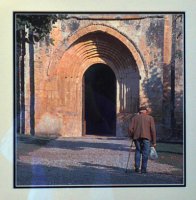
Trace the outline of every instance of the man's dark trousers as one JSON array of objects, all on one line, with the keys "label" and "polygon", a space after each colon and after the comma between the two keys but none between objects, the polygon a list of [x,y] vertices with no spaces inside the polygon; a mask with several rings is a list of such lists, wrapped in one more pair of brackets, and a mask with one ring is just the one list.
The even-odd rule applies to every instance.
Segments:
[{"label": "man's dark trousers", "polygon": [[138,138],[140,139],[134,140],[134,141],[136,149],[135,152],[135,168],[137,171],[140,167],[140,163],[141,157],[142,154],[141,172],[146,172],[148,159],[149,154],[150,150],[150,141],[148,139],[142,138]]}]

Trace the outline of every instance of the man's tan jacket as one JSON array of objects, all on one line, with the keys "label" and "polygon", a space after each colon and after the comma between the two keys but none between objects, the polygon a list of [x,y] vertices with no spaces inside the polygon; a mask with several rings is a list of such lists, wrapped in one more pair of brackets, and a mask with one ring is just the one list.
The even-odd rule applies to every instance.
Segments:
[{"label": "man's tan jacket", "polygon": [[131,137],[135,140],[141,138],[145,138],[150,140],[154,144],[156,144],[156,132],[154,120],[152,116],[142,113],[140,113],[132,118],[129,128],[129,132]]}]

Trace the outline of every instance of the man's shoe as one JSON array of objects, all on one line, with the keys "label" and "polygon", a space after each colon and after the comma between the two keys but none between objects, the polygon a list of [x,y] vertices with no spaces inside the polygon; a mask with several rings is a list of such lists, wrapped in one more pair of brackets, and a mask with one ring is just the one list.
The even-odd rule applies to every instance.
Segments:
[{"label": "man's shoe", "polygon": [[139,173],[139,169],[137,167],[135,170],[136,173]]}]

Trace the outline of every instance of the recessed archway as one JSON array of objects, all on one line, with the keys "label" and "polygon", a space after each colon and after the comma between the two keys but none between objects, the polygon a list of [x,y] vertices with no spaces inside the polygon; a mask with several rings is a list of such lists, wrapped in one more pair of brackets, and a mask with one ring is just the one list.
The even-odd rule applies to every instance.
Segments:
[{"label": "recessed archway", "polygon": [[[114,74],[116,82],[116,93],[115,100],[116,108],[115,134],[113,130],[114,136],[123,136],[125,132],[127,133],[128,120],[131,115],[136,112],[140,103],[140,99],[139,99],[142,89],[141,80],[144,79],[145,69],[139,70],[141,69],[138,65],[138,60],[130,50],[126,44],[126,40],[123,42],[110,32],[104,32],[100,30],[82,35],[71,44],[70,48],[65,51],[63,56],[55,67],[57,69],[50,73],[57,77],[57,85],[59,89],[57,96],[59,97],[61,105],[67,105],[60,108],[63,113],[63,126],[62,130],[65,132],[71,131],[69,135],[80,136],[86,134],[85,127],[85,115],[84,104],[85,106],[84,97],[84,80],[85,74],[94,64],[104,65],[111,70]],[[87,128],[88,130],[88,123]]]},{"label": "recessed archway", "polygon": [[84,103],[83,104],[84,119],[85,127],[84,134],[89,135],[97,135],[104,136],[102,135],[112,136],[116,136],[116,78],[114,73],[110,67],[104,64],[98,63],[89,67],[84,74],[83,79],[84,84],[83,91],[84,94],[83,99]]}]

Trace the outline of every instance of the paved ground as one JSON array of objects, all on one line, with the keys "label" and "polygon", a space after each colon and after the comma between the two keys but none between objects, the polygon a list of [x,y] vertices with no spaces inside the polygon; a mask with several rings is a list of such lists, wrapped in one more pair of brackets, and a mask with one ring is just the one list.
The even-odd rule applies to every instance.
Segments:
[{"label": "paved ground", "polygon": [[[16,171],[16,186],[95,186],[126,186],[173,185],[183,184],[183,171],[168,164],[164,164],[158,161],[149,161],[147,174],[138,174],[133,171],[134,149],[131,150],[130,162],[128,167],[129,171],[125,173],[130,147],[130,142],[127,138],[97,137],[69,138],[61,138],[53,140],[46,140],[22,137],[18,138],[16,147],[17,151],[16,158],[17,164],[15,169]],[[176,170],[178,176],[173,175]]]}]

